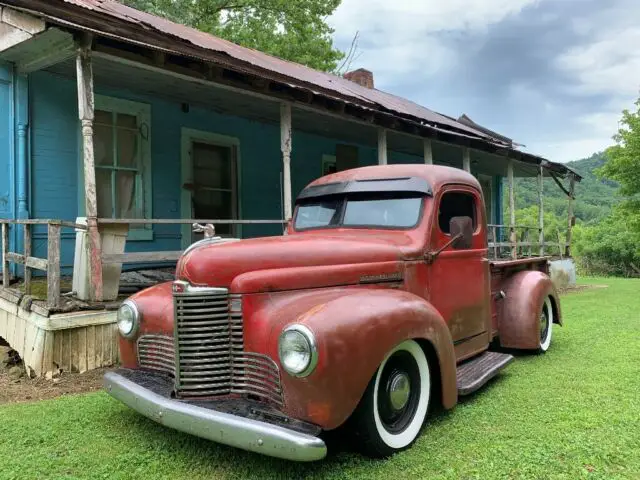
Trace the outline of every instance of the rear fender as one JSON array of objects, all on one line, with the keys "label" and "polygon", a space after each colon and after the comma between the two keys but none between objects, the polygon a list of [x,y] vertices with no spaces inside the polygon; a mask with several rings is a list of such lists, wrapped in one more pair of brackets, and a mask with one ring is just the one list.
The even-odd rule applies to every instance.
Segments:
[{"label": "rear fender", "polygon": [[[440,378],[442,403],[445,408],[452,408],[457,401],[455,355],[449,329],[441,316],[432,305],[412,294],[394,289],[356,289],[351,293],[335,290],[333,299],[328,292],[302,294],[299,302],[277,302],[272,295],[266,311],[259,313],[273,320],[280,319],[278,327],[269,329],[267,347],[268,352],[278,363],[277,342],[282,329],[293,323],[303,324],[313,332],[316,338],[319,357],[317,367],[311,375],[305,378],[295,378],[280,368],[285,397],[285,412],[292,417],[306,420],[327,429],[333,429],[345,422],[356,408],[369,382],[389,351],[404,340],[417,339],[428,342],[437,359],[439,372],[433,372],[432,379]],[[300,304],[306,304],[305,310],[293,316],[291,308],[298,309]],[[322,294],[322,301],[311,304],[310,299]]]},{"label": "rear fender", "polygon": [[521,271],[505,279],[502,286],[505,296],[502,301],[501,312],[499,320],[499,339],[501,347],[521,349],[535,349],[539,347],[539,317],[545,298],[551,297],[553,310],[554,323],[562,324],[562,320],[559,297],[550,277],[541,271]]}]

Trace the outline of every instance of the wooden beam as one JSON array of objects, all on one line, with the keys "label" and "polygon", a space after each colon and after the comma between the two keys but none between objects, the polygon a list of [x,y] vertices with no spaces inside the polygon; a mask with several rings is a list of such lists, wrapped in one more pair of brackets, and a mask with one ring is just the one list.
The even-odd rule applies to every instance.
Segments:
[{"label": "wooden beam", "polygon": [[572,174],[570,177],[569,191],[568,202],[568,225],[566,239],[566,244],[565,255],[570,258],[571,252],[572,230],[574,219],[573,211],[573,207],[575,183],[575,178]]},{"label": "wooden beam", "polygon": [[539,255],[544,257],[544,206],[543,202],[544,194],[544,183],[543,168],[544,167],[540,166],[538,176],[538,212],[539,234]]},{"label": "wooden beam", "polygon": [[48,225],[48,236],[47,275],[47,306],[50,308],[55,308],[59,306],[60,302],[60,246],[60,239],[61,226],[53,223]]},{"label": "wooden beam", "polygon": [[22,265],[25,265],[30,268],[39,270],[47,272],[48,268],[48,260],[30,256],[28,257],[24,255],[11,252],[7,252],[7,259],[11,262]]},{"label": "wooden beam", "polygon": [[515,196],[514,173],[514,163],[512,159],[508,159],[507,172],[509,196],[510,220],[510,231],[511,253],[512,260],[517,258],[517,235],[515,227],[516,220],[515,209]]},{"label": "wooden beam", "polygon": [[281,149],[283,165],[283,185],[284,219],[289,220],[292,216],[292,197],[291,174],[291,170],[292,132],[292,123],[291,104],[284,101],[281,105],[280,125],[281,131]]},{"label": "wooden beam", "polygon": [[[32,252],[32,234],[30,225],[23,225],[24,253],[25,259],[30,259]],[[30,266],[25,263],[24,274],[24,280],[25,294],[30,295],[31,293],[31,289],[32,271]]]},{"label": "wooden beam", "polygon": [[433,164],[433,153],[432,144],[431,140],[427,138],[423,138],[424,161],[425,164]]},{"label": "wooden beam", "polygon": [[6,223],[2,223],[2,265],[3,283],[3,287],[8,288],[10,285],[10,281],[9,260],[8,256],[9,250],[9,225]]},{"label": "wooden beam", "polygon": [[378,128],[378,148],[377,146],[378,153],[378,165],[386,165],[388,162],[387,137],[387,130],[383,128]]},{"label": "wooden beam", "polygon": [[183,252],[181,251],[161,251],[157,252],[136,252],[120,254],[103,254],[102,257],[103,264],[113,264],[136,263],[148,263],[168,261],[175,261],[179,260]]},{"label": "wooden beam", "polygon": [[76,52],[76,46],[72,34],[53,28],[36,36],[29,44],[34,46],[30,48],[24,48],[16,62],[17,69],[19,74],[27,74],[44,69],[74,57]]},{"label": "wooden beam", "polygon": [[89,36],[85,36],[78,46],[76,65],[77,65],[77,73],[79,116],[82,126],[85,197],[85,213],[87,220],[89,251],[89,264],[91,284],[90,295],[90,300],[101,301],[103,296],[101,250],[101,240],[97,222],[98,215],[93,137],[94,105],[94,96],[93,75],[91,55],[91,44],[93,39]]},{"label": "wooden beam", "polygon": [[470,149],[467,147],[463,147],[463,170],[464,170],[470,173],[471,171],[471,162]]},{"label": "wooden beam", "polygon": [[286,221],[281,219],[277,220],[240,220],[218,219],[123,219],[99,218],[97,223],[108,225],[126,224],[135,225],[181,225],[188,224],[190,225],[196,223],[203,224],[238,225],[247,225],[268,224],[281,225],[286,223]]},{"label": "wooden beam", "polygon": [[45,30],[46,26],[44,21],[39,18],[13,9],[8,7],[0,7],[0,52],[6,51],[13,47],[31,39],[35,35]]},{"label": "wooden beam", "polygon": [[555,174],[550,171],[549,170],[549,175],[564,193],[569,197],[573,197],[573,193],[571,191],[564,187],[564,185],[558,179]]}]

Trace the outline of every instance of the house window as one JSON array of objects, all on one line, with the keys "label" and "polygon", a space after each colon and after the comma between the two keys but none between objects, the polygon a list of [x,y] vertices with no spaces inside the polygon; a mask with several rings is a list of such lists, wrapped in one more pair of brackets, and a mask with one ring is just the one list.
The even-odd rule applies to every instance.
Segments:
[{"label": "house window", "polygon": [[[150,109],[149,105],[106,97],[96,96],[96,105],[94,127],[94,149],[98,211],[98,216],[102,218],[125,218],[136,219],[151,218],[150,133]],[[129,239],[152,240],[152,226],[139,226],[131,225]]]}]

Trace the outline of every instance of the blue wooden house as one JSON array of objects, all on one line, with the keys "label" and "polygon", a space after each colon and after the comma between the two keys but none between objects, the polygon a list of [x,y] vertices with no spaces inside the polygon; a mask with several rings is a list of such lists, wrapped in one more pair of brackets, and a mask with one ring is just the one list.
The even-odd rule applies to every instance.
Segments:
[{"label": "blue wooden house", "polygon": [[[77,52],[87,37],[95,96],[93,135],[97,216],[101,218],[136,218],[281,219],[287,217],[285,199],[294,197],[308,182],[329,171],[379,163],[419,163],[427,161],[469,169],[483,182],[493,223],[501,223],[501,180],[513,160],[515,175],[536,175],[541,165],[565,177],[567,168],[515,149],[512,141],[470,122],[467,117],[455,120],[396,96],[374,89],[372,73],[362,70],[341,77],[316,71],[254,51],[106,0],[0,0],[2,20],[0,34],[0,218],[50,218],[71,220],[86,216],[81,123],[78,108]],[[192,242],[190,228],[177,225],[131,225],[126,249],[139,251],[178,250]],[[279,225],[218,226],[219,233],[245,237],[279,233]],[[283,104],[291,114],[290,175],[285,171],[281,141]],[[62,265],[72,265],[74,232],[63,233]],[[43,248],[44,231],[35,231],[36,248]]]},{"label": "blue wooden house", "polygon": [[[360,68],[341,77],[288,62],[121,5],[113,0],[0,0],[0,224],[4,220],[2,269],[8,286],[7,270],[20,275],[19,263],[47,270],[50,277],[61,269],[69,273],[78,250],[74,228],[62,229],[59,252],[56,238],[61,226],[75,226],[78,218],[86,218],[88,239],[93,300],[102,300],[103,253],[100,234],[118,219],[127,225],[126,252],[179,252],[193,242],[195,233],[180,219],[218,219],[217,234],[240,237],[281,234],[283,220],[290,218],[293,198],[310,181],[328,172],[381,163],[436,163],[466,169],[481,180],[492,224],[502,224],[503,179],[516,176],[568,178],[571,185],[578,177],[565,166],[519,150],[512,140],[477,124],[465,116],[455,119],[375,88],[373,74]],[[37,224],[23,234],[19,222]],[[514,188],[509,181],[509,196],[513,202]],[[55,307],[60,296],[49,300]],[[514,216],[509,221],[513,234]]]}]

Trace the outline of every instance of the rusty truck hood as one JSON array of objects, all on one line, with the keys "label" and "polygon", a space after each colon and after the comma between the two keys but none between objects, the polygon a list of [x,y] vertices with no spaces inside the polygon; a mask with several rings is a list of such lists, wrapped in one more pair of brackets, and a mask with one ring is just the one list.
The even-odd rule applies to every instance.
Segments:
[{"label": "rusty truck hood", "polygon": [[[405,259],[411,248],[411,237],[396,232],[391,234],[385,232],[379,235],[357,235],[341,234],[335,235],[297,234],[286,236],[251,239],[230,243],[203,245],[195,248],[182,257],[177,265],[176,278],[187,281],[194,285],[222,287],[229,287],[235,278],[244,273],[280,269],[293,269],[299,273],[301,267],[326,267],[342,265],[366,264],[370,265],[386,262],[395,262]],[[318,279],[318,287],[323,285],[322,279]]]}]

